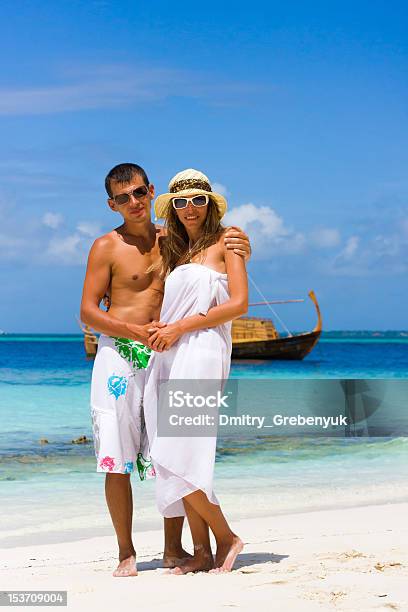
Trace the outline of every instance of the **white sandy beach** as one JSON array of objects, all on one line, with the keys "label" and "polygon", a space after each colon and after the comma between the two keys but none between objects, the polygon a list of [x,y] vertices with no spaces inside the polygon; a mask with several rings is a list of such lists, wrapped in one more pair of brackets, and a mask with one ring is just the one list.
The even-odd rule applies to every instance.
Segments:
[{"label": "white sandy beach", "polygon": [[139,577],[120,579],[110,576],[116,562],[116,544],[113,536],[95,538],[64,543],[3,549],[1,567],[1,590],[68,590],[68,609],[73,611],[152,610],[225,610],[229,609],[294,611],[313,610],[408,610],[408,502],[337,510],[320,511],[238,521],[232,526],[246,544],[243,554],[238,559],[235,571],[225,575],[191,574],[184,576],[168,575],[161,567],[162,535],[160,531],[148,531],[134,534],[138,550]]}]

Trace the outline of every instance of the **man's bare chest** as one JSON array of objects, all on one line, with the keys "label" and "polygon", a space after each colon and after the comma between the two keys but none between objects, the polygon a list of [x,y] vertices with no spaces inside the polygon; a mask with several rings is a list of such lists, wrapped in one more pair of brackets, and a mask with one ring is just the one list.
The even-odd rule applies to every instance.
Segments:
[{"label": "man's bare chest", "polygon": [[128,288],[134,291],[142,291],[148,288],[153,284],[161,283],[159,277],[160,255],[159,250],[155,248],[148,252],[143,254],[136,248],[130,248],[117,249],[111,268],[111,285],[117,287]]}]

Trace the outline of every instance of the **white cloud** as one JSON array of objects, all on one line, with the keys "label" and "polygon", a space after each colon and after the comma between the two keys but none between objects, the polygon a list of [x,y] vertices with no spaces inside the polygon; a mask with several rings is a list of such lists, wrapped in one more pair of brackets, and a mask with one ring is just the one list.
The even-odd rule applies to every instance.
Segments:
[{"label": "white cloud", "polygon": [[7,259],[14,259],[20,255],[27,246],[26,241],[20,238],[16,238],[13,236],[9,236],[5,234],[0,234],[0,252],[2,256]]},{"label": "white cloud", "polygon": [[360,237],[356,235],[352,235],[347,240],[343,247],[333,258],[323,262],[323,266],[327,268],[327,272],[341,275],[360,276],[363,263],[363,259],[365,259],[364,266],[367,262],[367,253],[362,252],[357,255],[357,251],[360,243]]},{"label": "white cloud", "polygon": [[68,235],[54,235],[48,244],[48,248],[42,258],[48,263],[70,265],[83,265],[86,261],[92,242],[97,233],[101,233],[99,224],[92,222],[79,222],[75,231]]},{"label": "white cloud", "polygon": [[373,247],[377,256],[389,256],[394,257],[398,255],[401,245],[400,241],[396,235],[384,236],[386,235],[376,235],[373,240]]},{"label": "white cloud", "polygon": [[217,193],[225,197],[227,197],[229,193],[227,189],[223,184],[216,182],[214,183],[212,183],[212,190]]},{"label": "white cloud", "polygon": [[355,277],[366,277],[384,275],[395,275],[408,274],[408,242],[404,235],[403,228],[399,231],[393,231],[372,236],[370,232],[371,227],[367,227],[366,233],[360,236],[354,235],[349,237],[341,251],[334,258],[324,261],[323,268],[326,273],[333,275]]},{"label": "white cloud", "polygon": [[400,225],[401,231],[405,239],[408,240],[408,216],[407,218],[403,218],[400,223]]},{"label": "white cloud", "polygon": [[80,111],[82,110],[131,107],[135,104],[165,99],[171,96],[182,96],[188,98],[203,99],[212,104],[227,103],[234,104],[246,94],[253,95],[265,88],[266,85],[224,80],[214,88],[214,76],[205,72],[163,68],[152,66],[118,64],[101,66],[85,66],[66,69],[57,75],[62,84],[51,84],[35,87],[0,89],[0,115],[30,115]]},{"label": "white cloud", "polygon": [[63,222],[63,217],[60,213],[46,212],[42,218],[42,222],[44,225],[53,229],[57,229]]},{"label": "white cloud", "polygon": [[339,253],[337,257],[338,259],[351,260],[356,253],[357,249],[359,245],[360,239],[359,237],[354,235],[354,236],[349,237],[343,250]]},{"label": "white cloud", "polygon": [[268,259],[272,253],[290,254],[299,253],[304,247],[306,242],[303,233],[294,231],[292,228],[286,226],[283,219],[277,214],[275,210],[267,206],[256,206],[251,203],[247,203],[232,209],[225,215],[225,223],[229,225],[237,225],[247,232],[251,241],[254,257],[260,259]]},{"label": "white cloud", "polygon": [[[72,85],[54,86],[39,88],[0,90],[0,115],[28,115],[45,114],[114,107],[125,105],[124,91],[118,90],[119,83],[114,80],[110,83],[92,82],[77,83]],[[143,89],[139,96],[135,94],[128,98],[129,102],[144,98]],[[130,95],[129,86],[125,85],[123,89]]]},{"label": "white cloud", "polygon": [[317,247],[324,248],[329,248],[337,246],[340,244],[341,240],[340,234],[338,230],[334,228],[329,228],[321,227],[311,232],[310,237],[310,242]]},{"label": "white cloud", "polygon": [[77,224],[77,231],[86,236],[93,238],[97,237],[101,232],[101,228],[100,223],[91,221],[82,221]]},{"label": "white cloud", "polygon": [[248,203],[234,208],[227,212],[225,219],[227,223],[237,225],[241,227],[245,230],[253,223],[259,224],[259,228],[260,232],[273,238],[281,237],[288,235],[289,231],[285,227],[282,219],[272,208],[265,206],[258,207],[251,203]]},{"label": "white cloud", "polygon": [[53,261],[57,260],[63,263],[70,264],[75,264],[82,263],[84,259],[83,249],[81,247],[81,236],[78,234],[73,234],[63,238],[61,237],[55,237],[50,241],[46,255],[51,257]]}]

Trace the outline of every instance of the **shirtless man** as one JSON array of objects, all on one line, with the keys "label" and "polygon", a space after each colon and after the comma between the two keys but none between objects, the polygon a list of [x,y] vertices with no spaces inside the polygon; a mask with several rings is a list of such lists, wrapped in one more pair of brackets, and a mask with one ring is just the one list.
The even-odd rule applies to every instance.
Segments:
[{"label": "shirtless man", "polygon": [[[151,202],[154,196],[154,187],[141,167],[134,164],[120,164],[111,170],[105,180],[109,208],[122,216],[123,224],[95,241],[89,254],[81,305],[81,321],[101,333],[92,378],[91,399],[97,471],[106,473],[105,484],[106,500],[119,545],[119,564],[113,575],[117,577],[137,576],[135,549],[132,540],[132,524],[133,506],[130,474],[136,466],[142,480],[154,474],[148,455],[142,405],[145,373],[151,350],[149,346],[149,332],[154,324],[157,328],[163,294],[163,285],[157,264],[160,260],[159,238],[165,235],[165,230],[151,222]],[[181,538],[184,517],[164,519],[165,544],[163,562],[165,567],[173,567],[190,555],[182,549]],[[247,257],[250,251],[248,237],[236,228],[230,228],[226,235],[226,246]],[[108,313],[99,307],[106,293],[110,294],[110,305]]]}]

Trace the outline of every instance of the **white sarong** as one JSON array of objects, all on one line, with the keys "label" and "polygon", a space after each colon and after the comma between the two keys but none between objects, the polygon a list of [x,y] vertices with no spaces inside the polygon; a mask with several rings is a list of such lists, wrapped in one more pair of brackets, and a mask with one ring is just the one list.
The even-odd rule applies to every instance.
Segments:
[{"label": "white sarong", "polygon": [[[219,504],[213,492],[213,480],[216,446],[216,436],[208,437],[161,437],[157,435],[158,382],[172,379],[197,380],[210,379],[219,381],[220,391],[229,374],[231,357],[231,322],[216,327],[203,329],[185,334],[175,343],[171,349],[162,353],[153,352],[147,373],[144,400],[145,417],[150,446],[150,453],[156,473],[156,498],[159,511],[166,517],[184,516],[185,512],[182,498],[195,491],[200,490],[204,491],[211,502]],[[163,303],[159,320],[169,323],[200,313],[205,315],[210,307],[223,303],[229,299],[227,276],[201,264],[189,263],[177,267],[166,279]]]}]

